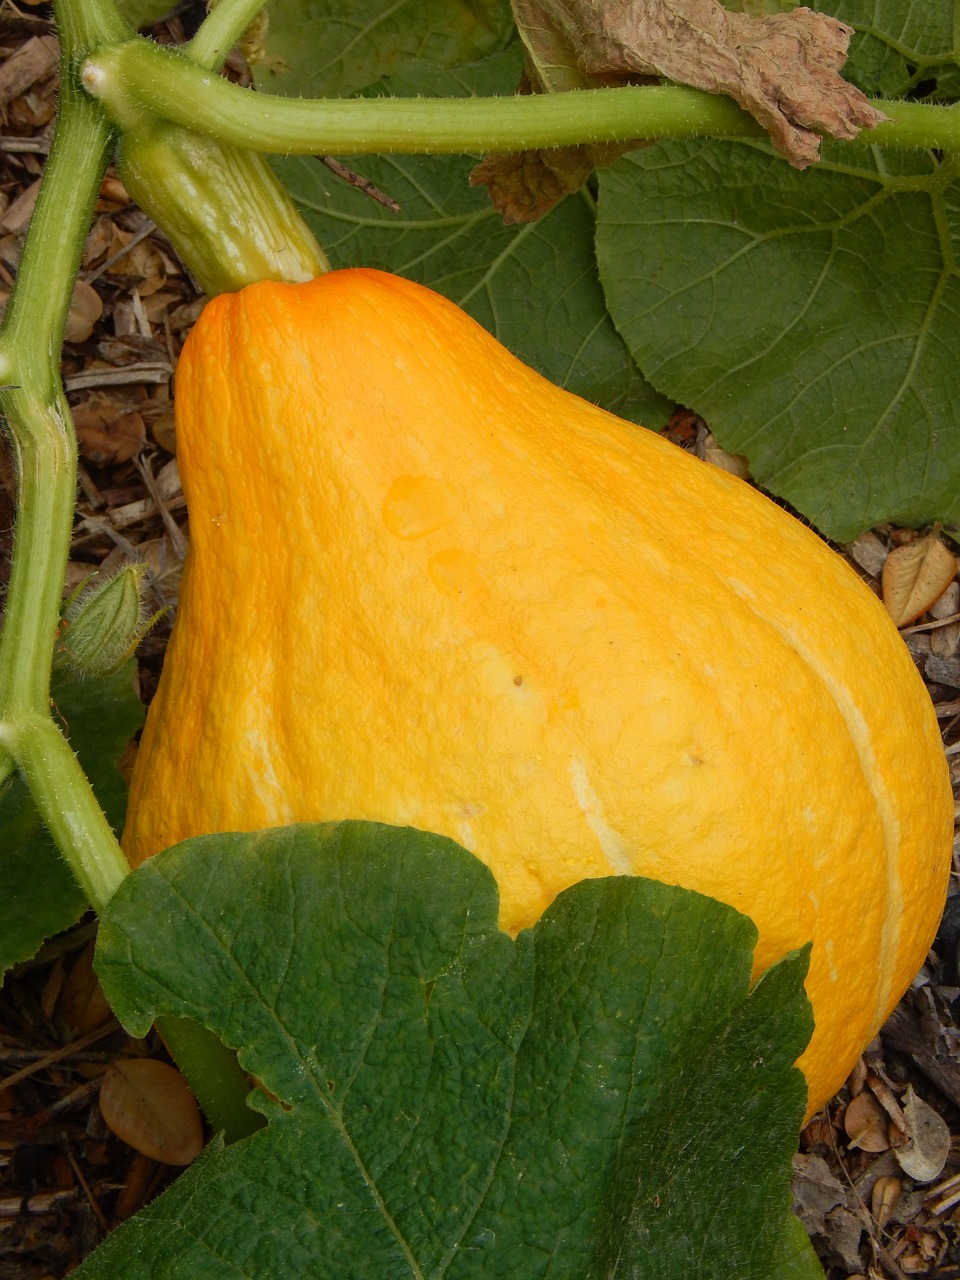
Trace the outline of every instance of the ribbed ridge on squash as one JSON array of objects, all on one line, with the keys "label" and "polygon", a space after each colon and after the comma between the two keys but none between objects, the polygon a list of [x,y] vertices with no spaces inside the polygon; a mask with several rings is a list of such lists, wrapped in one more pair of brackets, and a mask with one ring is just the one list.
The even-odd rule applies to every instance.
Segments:
[{"label": "ribbed ridge on squash", "polygon": [[[893,992],[893,975],[897,973],[904,899],[900,865],[901,857],[901,829],[889,792],[871,744],[871,734],[865,719],[847,687],[803,642],[798,632],[758,608],[755,597],[733,578],[724,577],[730,588],[750,605],[757,616],[777,633],[827,690],[842,718],[862,771],[865,784],[874,802],[884,839],[885,875],[877,878],[877,885],[883,887],[886,899],[880,936],[877,940],[878,952],[875,982],[874,1030],[878,1029],[887,1015],[891,1001],[900,995]],[[866,975],[858,975],[858,981],[862,983]]]}]

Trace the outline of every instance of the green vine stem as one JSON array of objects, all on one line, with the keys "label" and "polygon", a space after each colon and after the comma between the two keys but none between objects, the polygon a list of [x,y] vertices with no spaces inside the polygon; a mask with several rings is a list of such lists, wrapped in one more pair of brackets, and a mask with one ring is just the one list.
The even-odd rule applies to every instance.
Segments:
[{"label": "green vine stem", "polygon": [[218,0],[192,40],[183,47],[183,52],[198,66],[212,70],[220,68],[234,46],[263,8],[266,0]]},{"label": "green vine stem", "polygon": [[[0,338],[0,375],[7,386],[0,394],[0,406],[6,417],[18,479],[18,505],[12,565],[0,649],[0,740],[5,750],[5,770],[31,759],[38,806],[45,814],[66,803],[62,850],[94,904],[101,907],[126,871],[126,863],[74,757],[50,719],[49,679],[74,511],[77,446],[58,371],[62,336],[82,247],[108,154],[111,133],[100,111],[65,77],[61,93],[61,111],[47,167]],[[37,754],[41,739],[54,753],[40,769]],[[90,865],[91,841],[98,851],[95,865]]]},{"label": "green vine stem", "polygon": [[[256,151],[281,154],[472,153],[566,146],[576,143],[701,136],[722,137],[763,137],[761,126],[731,100],[682,86],[667,85],[588,90],[561,94],[459,99],[401,98],[312,100],[256,94],[213,75],[178,52],[137,40],[97,51],[83,66],[83,83],[89,92],[107,104],[133,101],[169,121]],[[874,103],[888,118],[865,136],[868,142],[897,147],[954,149],[960,146],[960,108],[878,100]]]}]

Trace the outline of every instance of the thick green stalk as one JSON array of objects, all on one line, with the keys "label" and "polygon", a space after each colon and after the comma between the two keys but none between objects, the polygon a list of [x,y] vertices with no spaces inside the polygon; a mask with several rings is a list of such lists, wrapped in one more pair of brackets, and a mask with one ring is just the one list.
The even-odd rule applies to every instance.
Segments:
[{"label": "thick green stalk", "polygon": [[[133,30],[122,16],[114,0],[53,0],[59,37],[65,61],[63,68],[64,72],[98,44],[108,41],[120,41],[134,36]],[[65,73],[61,79],[65,83],[68,77]]]},{"label": "thick green stalk", "polygon": [[90,903],[99,914],[130,870],[125,858],[73,751],[48,714],[42,715],[21,714],[0,725],[6,743],[13,753],[28,784],[41,818],[59,848],[69,862],[76,878]]},{"label": "thick green stalk", "polygon": [[223,1132],[228,1144],[250,1135],[265,1125],[264,1115],[249,1108],[246,1100],[253,1086],[239,1064],[235,1053],[226,1047],[207,1029],[188,1019],[167,1016],[156,1019],[156,1027],[215,1130]]},{"label": "thick green stalk", "polygon": [[[172,122],[238,146],[269,153],[297,154],[428,153],[475,153],[565,146],[578,143],[700,136],[725,137],[760,137],[764,133],[755,120],[729,99],[685,87],[669,85],[590,90],[558,94],[466,99],[395,98],[311,100],[254,94],[209,73],[174,51],[138,41],[100,50],[84,64],[83,83],[92,94],[107,103],[128,99]],[[960,146],[960,112],[959,108],[877,100],[875,105],[890,118],[859,140],[888,146],[954,148]]]},{"label": "thick green stalk", "polygon": [[59,357],[64,327],[83,243],[106,162],[111,134],[100,110],[67,82],[61,90],[62,108],[46,172],[0,338],[0,370],[3,382],[11,385],[0,393],[0,407],[6,415],[18,473],[18,510],[6,611],[0,642],[0,722],[49,714],[49,678],[74,509],[77,447],[59,376]]}]

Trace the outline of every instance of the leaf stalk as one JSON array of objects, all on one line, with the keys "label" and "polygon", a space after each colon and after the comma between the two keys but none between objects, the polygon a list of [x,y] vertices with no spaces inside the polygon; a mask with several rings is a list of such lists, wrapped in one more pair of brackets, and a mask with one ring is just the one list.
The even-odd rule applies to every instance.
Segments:
[{"label": "leaf stalk", "polygon": [[[544,95],[468,98],[378,98],[309,100],[254,93],[215,76],[180,52],[136,40],[98,50],[83,66],[84,85],[110,109],[128,100],[176,124],[258,152],[284,154],[436,153],[464,154],[560,147],[574,144],[695,137],[758,138],[764,136],[761,126],[730,99],[679,85],[633,86]],[[950,148],[960,144],[959,108],[876,100],[875,105],[889,118],[873,130],[862,132],[855,141],[889,146]]]}]

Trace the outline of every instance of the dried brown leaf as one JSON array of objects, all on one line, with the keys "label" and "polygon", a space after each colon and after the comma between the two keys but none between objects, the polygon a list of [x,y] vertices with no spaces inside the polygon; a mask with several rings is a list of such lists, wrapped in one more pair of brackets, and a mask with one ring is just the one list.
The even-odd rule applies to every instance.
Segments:
[{"label": "dried brown leaf", "polygon": [[487,185],[491,200],[507,224],[535,221],[546,214],[564,197],[578,191],[594,169],[611,162],[624,152],[625,148],[617,146],[585,146],[507,153],[493,153],[485,157],[471,172],[470,185]]},{"label": "dried brown leaf", "polygon": [[548,45],[551,70],[556,66],[558,38],[571,52],[566,56],[594,85],[598,78],[609,84],[611,75],[660,77],[733,98],[767,130],[775,146],[797,167],[805,167],[817,158],[821,132],[848,139],[883,118],[862,93],[839,75],[853,30],[832,17],[801,7],[788,13],[757,16],[727,11],[717,0],[630,0],[624,4],[599,5],[593,0],[514,0],[515,11],[529,55],[532,45]]},{"label": "dried brown leaf", "polygon": [[902,1185],[899,1179],[891,1176],[886,1176],[876,1179],[871,1194],[871,1212],[877,1226],[878,1230],[882,1230],[888,1222],[901,1194]]},{"label": "dried brown leaf", "polygon": [[847,555],[871,578],[879,582],[887,552],[885,545],[878,535],[872,530],[867,532],[845,548]]},{"label": "dried brown leaf", "polygon": [[930,534],[895,548],[888,556],[883,566],[882,577],[883,602],[897,627],[905,626],[925,612],[939,599],[957,573],[958,565],[957,558],[945,547],[936,530]]},{"label": "dried brown leaf", "polygon": [[895,1156],[906,1174],[918,1182],[930,1182],[940,1176],[950,1151],[951,1139],[949,1127],[937,1111],[918,1096],[910,1085],[904,1103],[904,1113],[910,1136],[908,1145],[895,1149]]},{"label": "dried brown leaf", "polygon": [[72,410],[80,449],[83,456],[98,465],[108,465],[126,461],[138,454],[146,442],[146,429],[142,416],[126,401],[116,400],[107,395],[94,393]]},{"label": "dried brown leaf", "polygon": [[810,1233],[826,1233],[826,1217],[837,1207],[845,1202],[845,1189],[822,1157],[815,1155],[799,1154],[793,1157],[793,1175],[792,1186],[794,1201],[794,1209]]},{"label": "dried brown leaf", "polygon": [[887,1115],[871,1092],[864,1092],[852,1100],[847,1107],[844,1117],[844,1128],[848,1138],[849,1145],[868,1152],[880,1152],[888,1150],[890,1146]]},{"label": "dried brown leaf", "polygon": [[16,235],[23,231],[32,216],[39,193],[40,185],[39,178],[23,190],[4,212],[2,219],[3,227],[9,232]]},{"label": "dried brown leaf", "polygon": [[117,236],[118,230],[110,217],[104,215],[97,218],[87,236],[84,244],[82,256],[82,264],[84,268],[90,268],[111,253],[115,247],[123,247],[117,243]]},{"label": "dried brown leaf", "polygon": [[165,282],[165,270],[162,257],[157,248],[145,239],[136,240],[126,253],[119,253],[124,244],[134,241],[132,234],[116,228],[116,242],[111,254],[113,260],[107,268],[107,274],[116,277],[124,277],[137,282],[138,291],[141,295],[161,289]]},{"label": "dried brown leaf", "polygon": [[84,342],[91,335],[94,326],[103,313],[103,302],[96,290],[89,284],[81,280],[76,280],[66,323],[65,340],[72,343]]},{"label": "dried brown leaf", "polygon": [[[731,97],[761,124],[776,147],[794,167],[803,168],[818,159],[821,134],[847,139],[884,119],[862,92],[841,77],[852,29],[832,17],[801,7],[787,13],[756,15],[727,11],[718,0],[629,0],[625,3],[600,3],[596,0],[511,0],[525,52],[525,79],[520,92],[560,92],[665,79]],[[542,185],[530,183],[533,170],[513,157],[506,166],[485,163],[474,173],[473,182],[490,184],[493,203],[513,221],[531,220],[545,210],[575,187],[560,185],[556,196],[546,173]],[[595,147],[570,148],[570,161],[553,158],[544,165],[547,171],[559,169],[571,183],[580,171],[579,186],[590,170],[643,143],[636,139],[594,155]]]},{"label": "dried brown leaf", "polygon": [[203,1145],[202,1123],[196,1102],[183,1076],[171,1065],[152,1059],[119,1059],[110,1064],[105,1073],[100,1095],[100,1107],[106,1123],[118,1137],[139,1152],[162,1163],[179,1166],[189,1164],[199,1153]]},{"label": "dried brown leaf", "polygon": [[58,1001],[60,1014],[74,1036],[82,1036],[110,1021],[112,1014],[93,968],[94,947],[92,943],[79,952],[65,979]]}]

